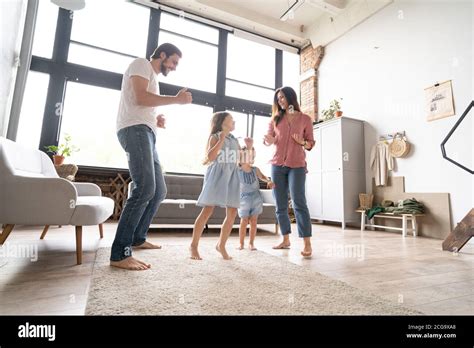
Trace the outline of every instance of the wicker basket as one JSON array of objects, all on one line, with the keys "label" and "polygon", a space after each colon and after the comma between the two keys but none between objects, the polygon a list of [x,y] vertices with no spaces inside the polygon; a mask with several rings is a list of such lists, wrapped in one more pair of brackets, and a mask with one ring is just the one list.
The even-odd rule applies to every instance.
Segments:
[{"label": "wicker basket", "polygon": [[373,198],[374,198],[373,194],[360,193],[359,195],[359,199],[360,205],[359,209],[368,209],[372,208],[373,204]]},{"label": "wicker basket", "polygon": [[398,158],[404,157],[409,153],[410,149],[410,144],[407,142],[406,137],[399,134],[397,134],[393,139],[393,140],[389,146],[389,149],[390,153],[393,157]]}]

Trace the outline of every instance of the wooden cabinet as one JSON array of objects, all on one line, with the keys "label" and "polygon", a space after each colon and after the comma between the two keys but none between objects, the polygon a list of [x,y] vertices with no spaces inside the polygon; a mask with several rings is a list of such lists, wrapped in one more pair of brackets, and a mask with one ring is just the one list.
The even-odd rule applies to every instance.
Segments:
[{"label": "wooden cabinet", "polygon": [[359,205],[358,194],[366,192],[365,181],[365,157],[364,134],[364,121],[345,117],[341,117],[315,125],[314,132],[316,143],[314,148],[307,153],[307,160],[308,172],[306,180],[306,195],[311,218],[321,220],[341,222],[344,229],[347,222],[359,222],[360,218],[355,211]]}]

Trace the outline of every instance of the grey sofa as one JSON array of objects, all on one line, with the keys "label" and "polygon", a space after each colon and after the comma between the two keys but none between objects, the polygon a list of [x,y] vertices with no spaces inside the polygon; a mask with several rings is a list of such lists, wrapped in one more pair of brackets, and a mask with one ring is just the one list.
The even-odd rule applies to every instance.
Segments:
[{"label": "grey sofa", "polygon": [[[165,174],[165,180],[168,192],[166,198],[162,203],[157,213],[153,219],[152,224],[194,224],[195,220],[202,209],[196,203],[202,188],[203,182],[203,177],[182,175],[173,175]],[[261,190],[264,202],[263,212],[259,217],[258,224],[275,224],[275,230],[277,230],[275,211],[275,206],[271,190]],[[218,224],[222,224],[225,216],[225,209],[220,207],[216,207],[212,216],[208,222],[209,225]],[[241,223],[237,216],[235,224]]]}]

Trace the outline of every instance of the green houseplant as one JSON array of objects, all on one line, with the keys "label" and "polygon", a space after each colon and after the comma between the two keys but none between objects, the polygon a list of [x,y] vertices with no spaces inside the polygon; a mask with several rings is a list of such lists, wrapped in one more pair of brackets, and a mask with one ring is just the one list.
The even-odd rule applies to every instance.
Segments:
[{"label": "green houseplant", "polygon": [[63,143],[58,146],[54,145],[44,146],[47,150],[47,152],[53,153],[53,159],[54,165],[59,165],[63,164],[65,157],[67,157],[71,156],[73,152],[77,152],[80,149],[73,145],[71,145],[71,136],[67,133],[64,138],[64,143]]},{"label": "green houseplant", "polygon": [[333,99],[330,103],[329,109],[322,110],[322,112],[323,120],[326,121],[334,118],[335,117],[341,117],[343,112],[341,110],[341,104],[342,98],[338,99]]}]

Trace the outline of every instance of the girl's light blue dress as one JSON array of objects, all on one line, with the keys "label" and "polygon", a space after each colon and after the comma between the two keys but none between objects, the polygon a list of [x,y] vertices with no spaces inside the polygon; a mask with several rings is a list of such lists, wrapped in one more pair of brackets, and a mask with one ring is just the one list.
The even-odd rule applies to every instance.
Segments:
[{"label": "girl's light blue dress", "polygon": [[246,217],[256,216],[260,215],[263,211],[263,199],[260,192],[260,188],[259,181],[257,175],[256,167],[252,167],[252,169],[249,173],[239,168],[240,192],[240,206],[238,211],[239,217],[243,218]]},{"label": "girl's light blue dress", "polygon": [[[240,208],[240,192],[239,188],[240,184],[238,175],[239,145],[237,140],[231,133],[224,139],[224,144],[221,149],[216,160],[213,161],[208,167],[204,179],[203,188],[196,205],[201,206],[214,206]],[[216,134],[214,134],[215,138],[220,137]]]}]

